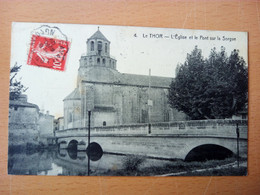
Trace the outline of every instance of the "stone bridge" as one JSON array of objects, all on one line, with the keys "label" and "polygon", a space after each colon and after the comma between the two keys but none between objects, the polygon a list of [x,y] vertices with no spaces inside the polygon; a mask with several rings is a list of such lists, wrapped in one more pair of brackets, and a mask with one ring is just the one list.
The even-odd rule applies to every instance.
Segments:
[{"label": "stone bridge", "polygon": [[[100,144],[104,152],[118,154],[126,154],[143,155],[156,158],[192,160],[215,159],[221,159],[237,153],[237,138],[236,127],[238,124],[240,135],[239,142],[240,156],[247,157],[247,137],[248,129],[247,120],[236,120],[218,119],[216,120],[199,120],[151,124],[151,132],[148,131],[148,124],[122,125],[118,126],[96,127],[92,127],[90,135],[91,135],[90,142],[96,142]],[[56,131],[56,139],[61,149],[69,148],[79,150],[86,150],[88,139],[88,131],[87,126],[83,128],[78,128]]]}]

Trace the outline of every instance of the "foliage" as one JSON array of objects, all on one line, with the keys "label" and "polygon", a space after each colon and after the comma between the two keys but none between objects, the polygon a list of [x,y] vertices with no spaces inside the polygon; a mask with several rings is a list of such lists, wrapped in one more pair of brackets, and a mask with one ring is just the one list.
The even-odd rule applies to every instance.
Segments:
[{"label": "foliage", "polygon": [[18,99],[19,96],[29,88],[24,87],[21,82],[19,78],[19,80],[16,79],[16,77],[21,68],[21,64],[19,67],[16,62],[15,64],[12,68],[11,66],[10,75],[10,79],[9,94],[9,98],[10,100],[14,100]]},{"label": "foliage", "polygon": [[192,119],[205,119],[228,118],[242,110],[247,102],[248,84],[248,70],[245,62],[242,57],[239,56],[239,50],[233,50],[228,58],[224,47],[221,47],[221,51],[217,52],[215,48],[212,49],[208,58],[209,59],[204,59],[202,55],[202,51],[196,46],[192,52],[188,54],[185,62],[179,65],[175,80],[172,81],[169,92],[169,102],[172,107],[187,114]]},{"label": "foliage", "polygon": [[138,170],[140,166],[145,160],[145,158],[141,156],[135,155],[130,155],[126,156],[123,160],[123,169],[127,172],[134,172],[138,171]]}]

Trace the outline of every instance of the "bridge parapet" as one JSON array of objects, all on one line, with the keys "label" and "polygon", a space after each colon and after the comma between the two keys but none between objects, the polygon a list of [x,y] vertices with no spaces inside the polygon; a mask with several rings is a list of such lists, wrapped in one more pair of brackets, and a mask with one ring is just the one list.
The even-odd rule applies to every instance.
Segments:
[{"label": "bridge parapet", "polygon": [[[148,124],[141,124],[121,125],[115,126],[95,127],[91,128],[91,136],[132,136],[160,135],[165,136],[192,136],[219,137],[236,138],[236,125],[238,125],[240,132],[240,138],[247,139],[247,128],[248,130],[247,120],[237,120],[217,119],[215,120],[205,120],[183,121],[174,122],[154,123],[151,124],[151,132],[152,133],[148,134]],[[75,128],[57,131],[56,132],[56,137],[69,137],[78,136],[83,137],[88,135],[87,127],[80,128]]]},{"label": "bridge parapet", "polygon": [[188,121],[169,123],[168,125],[165,123],[161,123],[153,124],[152,127],[152,134],[157,135],[169,134],[170,135],[176,135],[197,136],[207,136],[235,138],[237,137],[236,130],[237,123],[238,125],[240,133],[240,138],[248,139],[247,138],[248,127],[247,120],[237,120],[221,119],[218,119],[214,120],[198,120]]}]

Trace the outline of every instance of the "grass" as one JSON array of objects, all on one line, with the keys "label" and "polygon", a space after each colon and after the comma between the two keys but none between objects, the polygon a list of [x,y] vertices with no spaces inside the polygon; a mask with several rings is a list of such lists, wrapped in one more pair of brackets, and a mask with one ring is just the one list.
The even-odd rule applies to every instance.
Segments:
[{"label": "grass", "polygon": [[[203,162],[186,162],[182,160],[178,160],[168,163],[163,166],[155,166],[140,168],[140,165],[145,162],[145,158],[143,157],[131,155],[126,157],[123,161],[123,169],[113,171],[109,170],[106,174],[110,175],[127,176],[148,176],[161,175],[173,173],[187,172],[179,175],[186,176],[211,176],[216,175],[214,176],[223,175],[247,175],[247,167],[233,168],[235,167],[215,168],[217,167],[231,163],[235,163],[236,159],[235,157],[228,158],[223,160],[210,160]],[[203,171],[198,172],[195,170],[201,170],[199,169],[203,169]],[[247,159],[240,159],[244,161]]]}]

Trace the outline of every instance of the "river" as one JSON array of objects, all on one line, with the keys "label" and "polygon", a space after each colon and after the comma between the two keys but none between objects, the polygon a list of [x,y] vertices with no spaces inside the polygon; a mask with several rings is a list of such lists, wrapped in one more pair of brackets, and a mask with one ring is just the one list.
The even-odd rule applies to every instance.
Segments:
[{"label": "river", "polygon": [[[20,175],[101,175],[105,176],[114,175],[125,175],[121,172],[126,169],[127,165],[129,171],[135,171],[135,167],[134,163],[138,163],[141,165],[137,168],[143,169],[149,167],[159,167],[171,162],[172,161],[132,156],[109,154],[104,153],[100,159],[96,161],[89,160],[87,155],[85,151],[74,151],[63,149],[65,150],[43,150],[35,152],[22,151],[18,152],[9,152],[8,165],[8,170],[9,174]],[[134,173],[130,175],[135,175]]]}]

